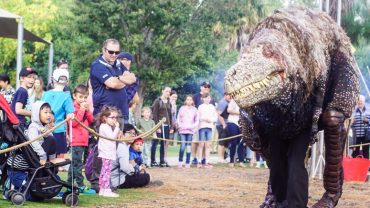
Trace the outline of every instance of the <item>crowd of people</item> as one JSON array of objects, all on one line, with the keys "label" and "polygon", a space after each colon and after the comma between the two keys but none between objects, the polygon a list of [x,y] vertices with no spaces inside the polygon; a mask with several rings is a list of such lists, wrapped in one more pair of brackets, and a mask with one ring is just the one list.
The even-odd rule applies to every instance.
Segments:
[{"label": "crowd of people", "polygon": [[[19,74],[21,86],[15,91],[7,74],[0,75],[0,91],[19,120],[21,127],[29,139],[33,139],[68,118],[75,118],[87,126],[91,126],[101,135],[110,139],[135,138],[129,141],[119,142],[100,138],[97,142],[92,135],[77,122],[72,120],[72,127],[68,128],[66,124],[59,126],[50,134],[31,144],[40,159],[40,164],[63,161],[66,153],[70,153],[72,162],[68,169],[68,183],[77,185],[81,194],[97,194],[106,197],[119,197],[117,189],[122,188],[142,187],[150,183],[150,176],[147,170],[152,167],[170,167],[168,160],[168,147],[172,140],[177,137],[180,142],[177,168],[213,168],[209,155],[214,148],[211,142],[215,137],[219,139],[217,146],[218,162],[228,163],[230,167],[237,165],[245,167],[245,160],[256,160],[256,167],[267,166],[261,155],[255,155],[243,142],[240,136],[239,117],[239,107],[227,93],[217,102],[211,97],[211,85],[208,81],[201,83],[199,92],[193,95],[185,95],[183,104],[178,107],[177,100],[178,94],[168,86],[164,86],[159,97],[153,101],[152,106],[144,106],[141,110],[141,117],[137,118],[134,113],[137,102],[139,80],[130,70],[133,57],[130,53],[121,52],[119,42],[114,39],[107,39],[102,46],[102,54],[91,64],[89,81],[85,84],[79,84],[72,90],[69,86],[69,66],[66,60],[59,60],[52,75],[52,82],[47,84],[45,92],[43,80],[32,67],[24,67]],[[356,144],[366,143],[370,135],[369,128],[370,114],[366,110],[364,97],[360,96],[354,115],[353,127]],[[13,166],[7,174],[17,190],[26,179],[27,175],[24,170],[28,167],[22,154],[8,158],[7,164]],[[148,138],[137,138],[138,134],[151,130],[162,118],[166,118],[162,126]],[[364,147],[361,153],[369,159],[369,149]],[[360,148],[355,148],[353,152],[354,157],[360,154]],[[85,178],[91,183],[91,189],[83,183]],[[158,143],[159,147],[159,162],[156,156]],[[1,143],[1,149],[8,146]],[[85,177],[82,173],[85,168]]]}]

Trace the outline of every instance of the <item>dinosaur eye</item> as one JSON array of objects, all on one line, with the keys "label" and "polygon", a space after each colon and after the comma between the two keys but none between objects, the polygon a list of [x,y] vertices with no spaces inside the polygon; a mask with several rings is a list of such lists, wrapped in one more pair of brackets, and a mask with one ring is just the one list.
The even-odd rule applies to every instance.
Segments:
[{"label": "dinosaur eye", "polygon": [[263,52],[262,53],[266,58],[270,58],[272,57],[274,53],[271,47],[267,45],[266,44],[263,48]]}]

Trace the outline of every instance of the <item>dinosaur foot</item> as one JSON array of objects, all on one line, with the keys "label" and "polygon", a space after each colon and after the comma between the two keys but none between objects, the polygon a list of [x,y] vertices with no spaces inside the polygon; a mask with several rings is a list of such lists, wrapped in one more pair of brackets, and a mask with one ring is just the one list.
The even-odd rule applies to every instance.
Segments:
[{"label": "dinosaur foot", "polygon": [[276,198],[272,193],[271,185],[269,184],[268,183],[268,187],[264,202],[258,207],[261,208],[277,208],[277,203]]},{"label": "dinosaur foot", "polygon": [[314,208],[334,208],[337,204],[341,195],[340,193],[335,194],[331,194],[327,192],[326,192],[318,202],[311,207]]}]

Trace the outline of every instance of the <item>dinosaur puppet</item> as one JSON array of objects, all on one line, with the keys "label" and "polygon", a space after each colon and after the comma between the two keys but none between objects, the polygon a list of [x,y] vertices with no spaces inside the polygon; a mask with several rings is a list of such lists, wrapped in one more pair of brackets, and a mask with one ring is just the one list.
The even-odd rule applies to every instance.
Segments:
[{"label": "dinosaur puppet", "polygon": [[307,207],[308,199],[308,175],[304,164],[304,160],[309,143],[313,141],[318,130],[324,130],[325,152],[324,187],[326,191],[314,207],[335,207],[342,193],[343,173],[341,162],[344,148],[346,131],[344,122],[351,114],[359,92],[358,70],[357,65],[351,51],[350,40],[342,29],[325,13],[299,7],[290,7],[283,9],[277,10],[270,16],[261,21],[251,33],[245,47],[241,49],[239,61],[225,72],[225,92],[231,95],[241,109],[240,123],[244,140],[254,150],[261,153],[267,160],[270,171],[268,190],[265,201],[260,207]]}]

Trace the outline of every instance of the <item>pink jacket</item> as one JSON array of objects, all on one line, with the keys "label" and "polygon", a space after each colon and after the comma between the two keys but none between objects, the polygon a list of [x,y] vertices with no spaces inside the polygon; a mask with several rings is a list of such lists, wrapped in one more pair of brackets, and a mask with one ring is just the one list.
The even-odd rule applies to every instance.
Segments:
[{"label": "pink jacket", "polygon": [[[98,145],[98,157],[111,160],[116,160],[116,152],[117,146],[116,141],[106,140],[108,139],[99,138]],[[99,134],[100,134],[105,137],[113,139],[117,139],[119,132],[119,127],[114,127],[113,131],[112,127],[107,124],[104,123],[99,126]]]},{"label": "pink jacket", "polygon": [[197,109],[193,106],[190,107],[185,105],[181,107],[178,113],[177,120],[177,122],[179,126],[179,133],[182,134],[194,134],[199,122],[198,118],[198,114]]},{"label": "pink jacket", "polygon": [[[88,131],[78,124],[76,121],[72,120],[72,139],[71,146],[88,146]],[[87,126],[88,126],[93,123],[93,116],[91,112],[90,111],[86,111],[80,110],[80,106],[78,103],[74,102],[74,107],[75,111],[74,114],[77,119]]]}]

